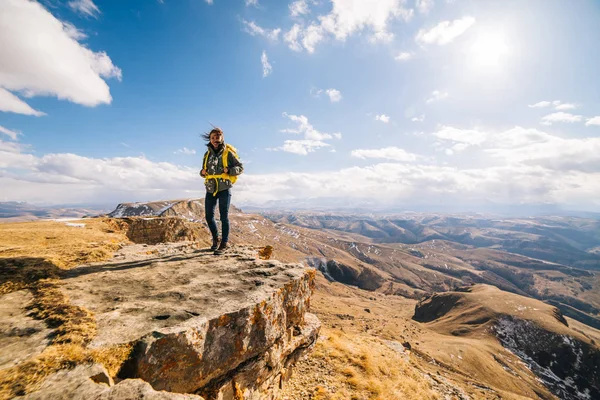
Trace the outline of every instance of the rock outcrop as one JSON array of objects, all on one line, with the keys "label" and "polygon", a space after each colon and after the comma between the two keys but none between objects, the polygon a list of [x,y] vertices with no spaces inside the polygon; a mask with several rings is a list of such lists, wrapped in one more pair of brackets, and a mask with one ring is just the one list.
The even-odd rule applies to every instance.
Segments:
[{"label": "rock outcrop", "polygon": [[[118,205],[116,209],[106,216],[114,218],[133,217],[180,217],[192,221],[204,221],[204,199],[180,199],[178,200],[169,200],[149,202],[127,203],[122,203]],[[230,210],[230,214],[241,213],[241,210],[231,205]]]},{"label": "rock outcrop", "polygon": [[[285,264],[277,261],[256,259],[256,249],[240,247],[218,258],[205,251],[138,261],[82,266],[68,271],[61,281],[61,290],[68,294],[72,304],[86,308],[94,314],[98,331],[89,348],[107,348],[129,343],[133,350],[115,378],[118,384],[89,382],[92,373],[82,368],[69,374],[63,371],[46,381],[41,392],[31,394],[29,398],[47,398],[44,394],[57,393],[62,388],[73,388],[73,396],[84,386],[93,394],[86,398],[113,399],[128,398],[177,399],[181,398],[228,399],[275,399],[285,380],[291,375],[293,363],[316,343],[320,326],[318,319],[308,312],[316,272],[299,264]],[[196,395],[200,397],[176,397],[175,393]]]},{"label": "rock outcrop", "polygon": [[206,236],[206,229],[201,224],[192,222],[179,217],[163,217],[159,218],[125,218],[124,220],[128,225],[127,236],[133,243],[153,244],[187,241],[195,242]]}]

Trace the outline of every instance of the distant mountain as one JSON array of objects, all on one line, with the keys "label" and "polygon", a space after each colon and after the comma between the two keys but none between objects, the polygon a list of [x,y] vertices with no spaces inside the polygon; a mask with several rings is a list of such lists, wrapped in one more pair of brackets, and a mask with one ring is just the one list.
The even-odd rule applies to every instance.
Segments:
[{"label": "distant mountain", "polygon": [[[181,217],[193,222],[199,222],[204,221],[204,199],[179,199],[177,200],[170,200],[146,202],[124,203],[119,204],[116,209],[106,216],[114,218],[133,217]],[[231,213],[240,213],[242,212],[233,205],[230,210]]]},{"label": "distant mountain", "polygon": [[597,249],[600,244],[600,221],[573,217],[545,217],[497,219],[481,216],[435,214],[437,213],[417,214],[368,215],[356,214],[312,213],[305,212],[287,213],[270,212],[263,215],[275,222],[282,222],[312,229],[333,230],[358,234],[372,239],[377,243],[392,243],[415,244],[433,240],[445,240],[471,246],[505,251],[573,267],[600,270],[600,256]]},{"label": "distant mountain", "polygon": [[76,218],[99,215],[106,212],[108,210],[102,206],[95,206],[83,207],[58,205],[60,206],[37,206],[24,202],[0,202],[0,223],[5,222],[33,221],[41,219]]}]

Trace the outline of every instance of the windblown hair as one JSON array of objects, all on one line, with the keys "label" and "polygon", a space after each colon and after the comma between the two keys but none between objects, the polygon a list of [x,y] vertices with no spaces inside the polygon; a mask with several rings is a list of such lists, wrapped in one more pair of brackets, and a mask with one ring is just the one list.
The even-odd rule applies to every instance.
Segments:
[{"label": "windblown hair", "polygon": [[217,127],[213,127],[213,128],[210,132],[202,134],[202,138],[208,142],[209,144],[210,142],[210,135],[213,133],[219,133],[223,134],[223,130],[221,128]]}]

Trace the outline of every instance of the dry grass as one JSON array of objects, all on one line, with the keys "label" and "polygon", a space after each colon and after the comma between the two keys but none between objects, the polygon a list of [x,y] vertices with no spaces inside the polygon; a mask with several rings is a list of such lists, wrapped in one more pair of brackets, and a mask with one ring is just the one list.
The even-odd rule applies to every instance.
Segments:
[{"label": "dry grass", "polygon": [[101,220],[85,220],[86,228],[71,227],[59,222],[37,222],[0,225],[0,295],[23,289],[29,289],[34,297],[28,308],[34,318],[44,320],[49,327],[54,329],[51,345],[36,357],[10,368],[0,371],[0,399],[6,399],[32,392],[37,389],[45,377],[61,369],[70,368],[82,363],[101,362],[114,377],[120,366],[131,352],[131,346],[125,345],[102,349],[86,349],[86,345],[91,341],[96,333],[96,323],[93,314],[84,308],[72,305],[67,295],[60,291],[58,284],[62,270],[79,264],[107,260],[127,239],[124,233],[125,226],[116,221],[105,219]]},{"label": "dry grass", "polygon": [[323,385],[316,386],[311,394],[311,398],[332,400],[353,399],[387,400],[402,399],[439,399],[438,395],[432,390],[430,384],[420,371],[413,366],[404,355],[386,346],[381,340],[368,336],[356,335],[325,329],[322,333],[327,339],[318,343],[310,357],[318,363],[329,366],[333,374],[332,381],[337,387],[333,390],[329,390]]},{"label": "dry grass", "polygon": [[69,268],[79,264],[110,259],[114,251],[118,249],[120,243],[128,242],[126,235],[126,226],[125,222],[108,219],[86,219],[75,222],[85,224],[84,228],[68,226],[62,222],[45,221],[4,224],[0,224],[0,258],[20,258],[24,257],[45,259],[60,268]]}]

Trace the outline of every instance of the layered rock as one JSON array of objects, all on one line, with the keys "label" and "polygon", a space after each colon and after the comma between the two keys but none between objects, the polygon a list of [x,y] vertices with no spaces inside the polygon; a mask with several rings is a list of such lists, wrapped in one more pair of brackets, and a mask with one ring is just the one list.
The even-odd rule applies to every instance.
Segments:
[{"label": "layered rock", "polygon": [[320,326],[318,319],[308,312],[315,271],[298,264],[285,264],[275,261],[257,260],[253,249],[240,248],[220,257],[201,252],[136,262],[83,266],[69,271],[62,281],[61,289],[68,294],[73,304],[87,308],[95,314],[98,333],[90,345],[98,349],[125,343],[131,343],[134,349],[129,359],[122,367],[118,377],[124,380],[114,388],[132,379],[140,379],[151,385],[153,390],[180,393],[193,393],[208,399],[274,399],[286,378],[290,376],[292,364],[316,342]]},{"label": "layered rock", "polygon": [[188,241],[197,241],[206,236],[206,230],[201,224],[190,222],[184,219],[177,217],[164,217],[160,218],[127,218],[124,220],[128,223],[127,236],[133,243],[155,244],[162,243]]}]

